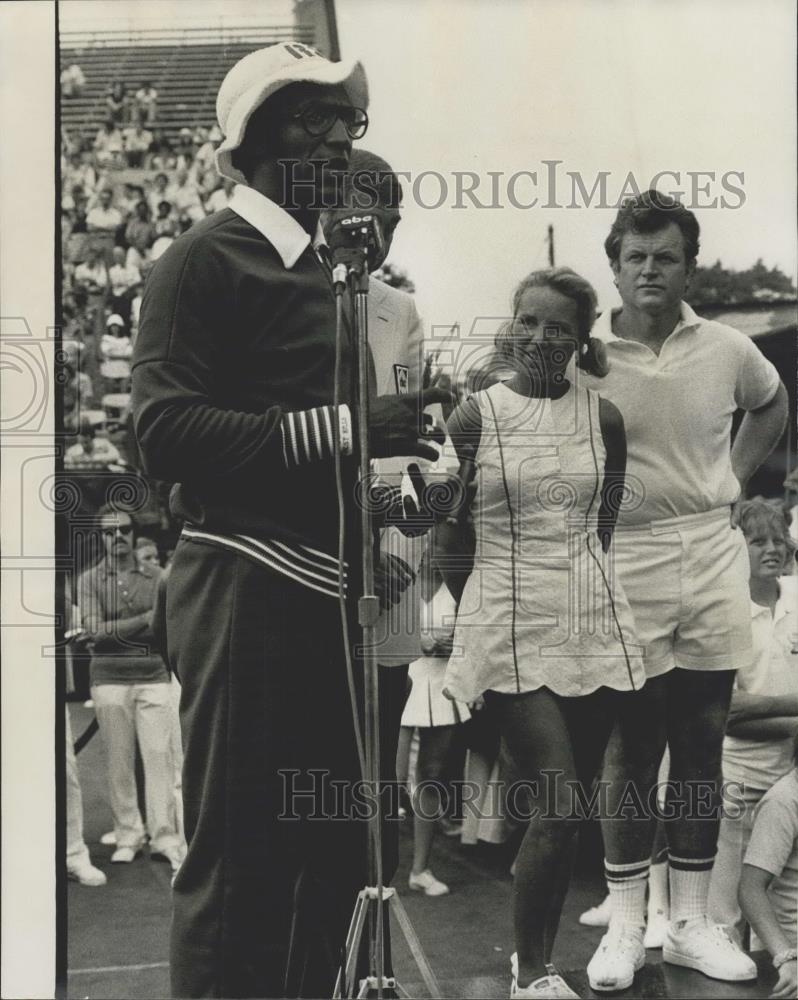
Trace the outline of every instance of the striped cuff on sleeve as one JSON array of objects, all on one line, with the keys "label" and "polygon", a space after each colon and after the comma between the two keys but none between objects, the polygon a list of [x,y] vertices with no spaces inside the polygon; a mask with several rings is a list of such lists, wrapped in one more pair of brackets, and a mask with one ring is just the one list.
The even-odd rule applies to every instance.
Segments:
[{"label": "striped cuff on sleeve", "polygon": [[283,453],[286,466],[290,468],[333,457],[334,451],[334,435],[337,427],[340,451],[342,455],[351,455],[353,450],[353,438],[351,414],[347,403],[338,406],[338,420],[335,419],[335,408],[330,405],[303,411],[284,413],[281,426]]}]

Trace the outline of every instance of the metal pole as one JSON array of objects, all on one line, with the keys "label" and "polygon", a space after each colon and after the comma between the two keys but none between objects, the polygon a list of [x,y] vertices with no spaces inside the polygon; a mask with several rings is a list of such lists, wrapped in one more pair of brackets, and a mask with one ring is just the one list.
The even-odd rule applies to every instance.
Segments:
[{"label": "metal pole", "polygon": [[[379,601],[374,592],[373,527],[369,503],[362,503],[361,514],[363,595],[358,604],[359,621],[362,628],[365,695],[365,723],[367,778],[370,793],[374,795],[376,807],[369,820],[371,831],[368,854],[370,884],[376,888],[376,907],[371,909],[373,955],[370,960],[377,983],[377,998],[383,998],[384,957],[383,916],[382,816],[380,789],[379,706],[378,669],[375,641],[375,627],[379,614]],[[365,258],[361,270],[352,276],[355,290],[355,315],[357,331],[358,377],[358,427],[361,482],[368,482],[371,473],[368,436],[369,422],[369,395],[368,298],[369,279]]]}]

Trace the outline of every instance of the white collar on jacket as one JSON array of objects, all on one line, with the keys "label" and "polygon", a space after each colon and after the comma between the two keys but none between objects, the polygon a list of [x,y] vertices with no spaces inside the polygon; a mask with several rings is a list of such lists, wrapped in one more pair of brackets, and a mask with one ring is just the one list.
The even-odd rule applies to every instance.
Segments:
[{"label": "white collar on jacket", "polygon": [[[274,246],[287,269],[293,268],[310,242],[309,235],[290,214],[272,200],[250,187],[240,184],[235,187],[229,202],[228,207],[255,228]],[[314,250],[320,245],[326,243],[320,222],[313,239]]]}]

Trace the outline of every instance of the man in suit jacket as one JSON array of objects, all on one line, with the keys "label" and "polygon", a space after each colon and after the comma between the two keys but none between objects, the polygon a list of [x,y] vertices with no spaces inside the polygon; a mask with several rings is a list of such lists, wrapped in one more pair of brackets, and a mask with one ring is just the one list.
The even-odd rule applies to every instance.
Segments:
[{"label": "man in suit jacket", "polygon": [[[395,759],[402,713],[407,693],[407,675],[410,662],[420,656],[419,601],[415,579],[427,538],[406,536],[395,525],[380,530],[380,558],[376,568],[375,588],[381,599],[382,612],[376,628],[380,669],[381,726],[381,768],[384,781],[395,782]],[[372,276],[369,281],[368,318],[369,345],[374,365],[377,395],[412,394],[419,392],[423,367],[423,329],[413,296]],[[328,240],[338,221],[354,209],[374,215],[381,229],[384,245],[368,263],[372,273],[380,268],[387,257],[400,218],[401,184],[386,160],[362,149],[352,150],[345,196],[346,208],[323,214],[322,221]],[[391,485],[401,485],[412,457],[394,457],[375,460],[375,470]],[[388,834],[385,879],[389,881],[397,863],[397,837]]]}]

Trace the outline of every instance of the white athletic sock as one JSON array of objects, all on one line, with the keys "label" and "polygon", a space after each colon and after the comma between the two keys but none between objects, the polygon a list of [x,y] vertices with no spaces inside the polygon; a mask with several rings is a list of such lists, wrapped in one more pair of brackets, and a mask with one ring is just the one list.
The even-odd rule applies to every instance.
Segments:
[{"label": "white athletic sock", "polygon": [[653,915],[659,912],[669,915],[669,905],[668,868],[667,861],[651,865],[649,880],[648,914]]},{"label": "white athletic sock", "polygon": [[621,921],[641,926],[645,924],[646,908],[646,890],[651,860],[647,858],[642,861],[624,864],[612,864],[605,859],[605,875],[611,898],[611,923]]},{"label": "white athletic sock", "polygon": [[701,917],[707,915],[707,902],[714,858],[682,858],[669,853],[670,881],[670,921],[676,923]]}]

